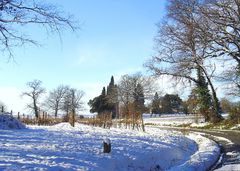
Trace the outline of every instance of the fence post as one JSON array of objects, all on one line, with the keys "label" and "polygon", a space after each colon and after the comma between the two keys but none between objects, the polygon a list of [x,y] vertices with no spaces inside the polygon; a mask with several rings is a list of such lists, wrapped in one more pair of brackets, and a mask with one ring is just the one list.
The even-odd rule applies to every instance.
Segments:
[{"label": "fence post", "polygon": [[106,138],[103,140],[103,153],[110,153],[111,151],[111,144],[110,139]]},{"label": "fence post", "polygon": [[20,120],[20,112],[18,112],[18,120]]}]

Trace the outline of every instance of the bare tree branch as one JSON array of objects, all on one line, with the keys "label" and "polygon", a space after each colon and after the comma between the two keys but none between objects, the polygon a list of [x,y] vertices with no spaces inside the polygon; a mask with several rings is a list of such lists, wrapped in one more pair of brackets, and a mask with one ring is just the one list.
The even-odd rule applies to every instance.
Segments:
[{"label": "bare tree branch", "polygon": [[61,31],[65,28],[69,28],[73,31],[79,28],[73,20],[73,16],[65,14],[54,6],[50,4],[46,3],[42,3],[37,0],[30,0],[26,1],[22,0],[1,0],[0,3],[0,42],[2,51],[7,51],[10,57],[13,57],[13,48],[17,46],[22,46],[26,44],[32,44],[37,45],[37,41],[33,40],[30,36],[25,35],[23,30],[21,29],[27,26],[38,25],[42,26],[48,30],[48,29],[52,32],[57,32],[61,38]]}]

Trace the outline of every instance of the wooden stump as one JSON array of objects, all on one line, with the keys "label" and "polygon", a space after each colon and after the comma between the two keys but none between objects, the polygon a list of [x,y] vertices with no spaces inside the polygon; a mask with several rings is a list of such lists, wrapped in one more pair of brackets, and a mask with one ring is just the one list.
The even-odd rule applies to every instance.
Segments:
[{"label": "wooden stump", "polygon": [[103,153],[110,153],[111,151],[111,144],[110,139],[107,138],[103,140]]}]

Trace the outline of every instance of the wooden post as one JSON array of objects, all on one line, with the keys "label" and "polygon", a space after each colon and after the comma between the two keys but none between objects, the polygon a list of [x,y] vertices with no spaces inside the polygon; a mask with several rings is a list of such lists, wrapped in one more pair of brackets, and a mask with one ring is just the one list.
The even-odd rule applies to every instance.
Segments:
[{"label": "wooden post", "polygon": [[20,120],[20,112],[18,112],[18,120]]},{"label": "wooden post", "polygon": [[4,110],[4,106],[3,105],[1,111],[3,114]]},{"label": "wooden post", "polygon": [[75,114],[75,109],[72,109],[72,111],[71,116],[72,116],[70,120],[70,123],[73,128],[75,125],[75,118],[76,112]]},{"label": "wooden post", "polygon": [[11,115],[13,115],[13,111],[11,110],[10,114],[11,112]]},{"label": "wooden post", "polygon": [[103,153],[110,153],[111,151],[111,144],[110,139],[106,138],[103,140]]}]

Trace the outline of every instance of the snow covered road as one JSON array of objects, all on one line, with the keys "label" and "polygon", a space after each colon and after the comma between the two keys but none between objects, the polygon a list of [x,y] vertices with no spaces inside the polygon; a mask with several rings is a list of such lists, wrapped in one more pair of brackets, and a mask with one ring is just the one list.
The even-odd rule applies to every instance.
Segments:
[{"label": "snow covered road", "polygon": [[[146,133],[138,131],[119,129],[105,129],[77,124],[73,129],[67,122],[50,127],[44,126],[38,127],[32,126],[27,129],[17,130],[0,130],[0,170],[73,170],[124,171],[157,170],[167,170],[182,165],[183,168],[189,167],[190,171],[193,164],[201,169],[201,164],[195,165],[202,161],[193,156],[198,156],[202,155],[208,159],[209,156],[204,156],[204,154],[211,153],[216,146],[212,145],[213,149],[202,148],[199,152],[196,142],[177,133],[178,132],[148,128]],[[109,154],[102,153],[102,141],[106,136],[112,141],[112,152]],[[196,136],[191,139],[197,138],[202,143],[207,141]],[[211,142],[205,145],[209,147]]]}]

